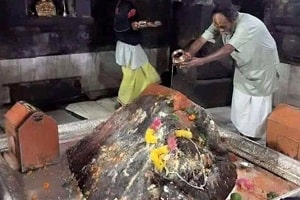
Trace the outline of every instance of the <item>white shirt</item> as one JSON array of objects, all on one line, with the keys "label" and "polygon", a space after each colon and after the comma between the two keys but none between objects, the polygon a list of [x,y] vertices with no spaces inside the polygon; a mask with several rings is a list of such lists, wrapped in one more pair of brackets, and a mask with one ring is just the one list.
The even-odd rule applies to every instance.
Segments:
[{"label": "white shirt", "polygon": [[[234,76],[234,86],[238,89],[246,94],[257,96],[267,96],[272,94],[278,87],[278,76],[277,68],[280,62],[275,41],[262,21],[251,15],[244,13],[239,13],[233,33],[230,35],[222,35],[223,43],[232,45],[236,50],[231,53],[231,57],[236,61],[236,68]],[[214,39],[216,31],[218,31],[213,24],[202,34],[203,39],[209,40]]]}]

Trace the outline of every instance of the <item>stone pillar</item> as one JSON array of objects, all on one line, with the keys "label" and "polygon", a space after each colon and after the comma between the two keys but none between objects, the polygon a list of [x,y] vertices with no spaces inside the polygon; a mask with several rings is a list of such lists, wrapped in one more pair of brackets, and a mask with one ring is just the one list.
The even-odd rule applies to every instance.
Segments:
[{"label": "stone pillar", "polygon": [[295,106],[300,108],[300,72],[300,65],[291,65],[290,68],[289,84],[288,95],[288,104]]},{"label": "stone pillar", "polygon": [[280,78],[279,81],[279,86],[278,90],[274,93],[273,98],[273,106],[275,106],[281,103],[285,103],[289,104],[293,106],[300,107],[300,87],[299,89],[300,81],[300,66],[293,65],[281,63],[279,67]]},{"label": "stone pillar", "polygon": [[273,98],[273,106],[275,106],[281,103],[287,103],[288,97],[289,82],[290,74],[290,64],[280,63],[279,68],[279,72],[280,76],[279,81],[279,86],[278,90],[274,93]]}]

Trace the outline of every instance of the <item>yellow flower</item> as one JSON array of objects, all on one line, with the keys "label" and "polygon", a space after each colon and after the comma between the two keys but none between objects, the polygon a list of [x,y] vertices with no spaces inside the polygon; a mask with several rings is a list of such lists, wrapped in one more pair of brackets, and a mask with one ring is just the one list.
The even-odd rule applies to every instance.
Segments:
[{"label": "yellow flower", "polygon": [[192,139],[193,136],[191,131],[187,130],[176,130],[175,133],[176,138],[177,137],[181,137],[189,139]]},{"label": "yellow flower", "polygon": [[149,128],[146,130],[145,139],[146,143],[149,144],[156,144],[157,142],[157,138],[155,134],[155,130],[151,128]]},{"label": "yellow flower", "polygon": [[156,169],[160,172],[166,167],[165,160],[164,161],[165,156],[169,153],[168,147],[169,146],[165,145],[164,146],[156,148],[157,149],[153,149],[150,153],[150,156],[151,160],[153,163]]}]

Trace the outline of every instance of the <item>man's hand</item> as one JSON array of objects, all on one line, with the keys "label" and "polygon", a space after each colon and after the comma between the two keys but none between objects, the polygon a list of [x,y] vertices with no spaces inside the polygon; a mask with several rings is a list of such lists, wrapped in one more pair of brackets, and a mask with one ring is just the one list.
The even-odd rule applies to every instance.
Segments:
[{"label": "man's hand", "polygon": [[138,30],[139,28],[139,22],[138,22],[135,21],[131,23],[132,29],[134,30]]},{"label": "man's hand", "polygon": [[189,61],[185,62],[182,63],[180,67],[193,67],[200,66],[205,64],[205,60],[204,58],[192,57]]},{"label": "man's hand", "polygon": [[190,52],[186,51],[185,50],[184,54],[186,58],[186,60],[191,60],[193,56]]}]

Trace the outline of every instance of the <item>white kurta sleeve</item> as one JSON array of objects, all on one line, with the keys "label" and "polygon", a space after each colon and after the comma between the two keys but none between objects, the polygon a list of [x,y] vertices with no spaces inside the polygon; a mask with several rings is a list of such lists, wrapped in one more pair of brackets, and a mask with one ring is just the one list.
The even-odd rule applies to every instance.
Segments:
[{"label": "white kurta sleeve", "polygon": [[208,41],[214,39],[215,39],[215,33],[217,30],[213,24],[211,24],[205,31],[201,36],[202,37],[206,40]]},{"label": "white kurta sleeve", "polygon": [[245,44],[249,42],[254,39],[254,36],[255,28],[247,27],[242,24],[237,26],[235,31],[232,36],[228,41],[227,43],[233,46],[237,50],[238,50]]}]

